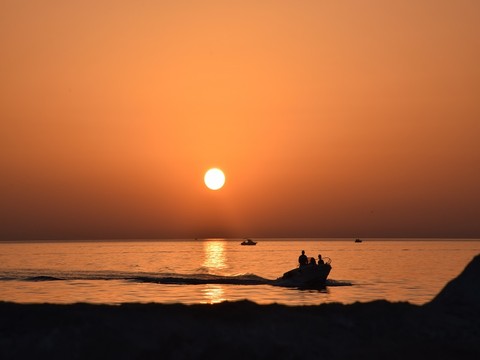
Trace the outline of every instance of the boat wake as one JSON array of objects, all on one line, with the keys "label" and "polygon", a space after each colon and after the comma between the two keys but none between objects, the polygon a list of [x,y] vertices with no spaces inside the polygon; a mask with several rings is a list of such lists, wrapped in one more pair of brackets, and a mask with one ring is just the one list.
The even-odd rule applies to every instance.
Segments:
[{"label": "boat wake", "polygon": [[[97,272],[85,271],[60,272],[52,271],[44,271],[40,272],[35,270],[20,270],[16,271],[4,271],[0,273],[0,281],[14,281],[37,282],[62,281],[107,281],[112,280],[133,282],[140,283],[148,283],[182,285],[222,284],[229,285],[260,285],[285,286],[281,281],[261,277],[254,274],[242,274],[229,276],[197,273],[193,274],[157,273],[124,272],[104,271]],[[327,280],[325,286],[348,286],[353,284],[343,281]]]}]

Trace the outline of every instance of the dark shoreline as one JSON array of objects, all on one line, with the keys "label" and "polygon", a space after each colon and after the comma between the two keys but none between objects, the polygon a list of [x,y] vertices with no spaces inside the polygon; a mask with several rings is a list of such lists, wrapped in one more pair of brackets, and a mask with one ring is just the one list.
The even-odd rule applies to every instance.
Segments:
[{"label": "dark shoreline", "polygon": [[480,359],[480,256],[477,256],[458,278],[451,281],[431,303],[421,306],[383,301],[347,305],[329,304],[314,306],[259,305],[249,301],[229,302],[213,305],[151,304],[94,305],[90,304],[55,305],[51,304],[23,304],[0,302],[0,359],[46,358],[51,359],[236,359],[298,359],[307,357],[322,359]]}]

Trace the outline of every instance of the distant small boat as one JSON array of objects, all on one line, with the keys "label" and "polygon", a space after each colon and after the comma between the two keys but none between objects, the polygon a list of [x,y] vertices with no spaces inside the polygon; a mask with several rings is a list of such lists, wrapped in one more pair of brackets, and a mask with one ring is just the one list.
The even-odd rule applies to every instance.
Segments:
[{"label": "distant small boat", "polygon": [[255,245],[258,243],[250,239],[246,239],[240,244],[243,245]]},{"label": "distant small boat", "polygon": [[357,238],[357,240],[356,238],[354,242],[356,243],[360,243],[363,241],[361,239]]}]

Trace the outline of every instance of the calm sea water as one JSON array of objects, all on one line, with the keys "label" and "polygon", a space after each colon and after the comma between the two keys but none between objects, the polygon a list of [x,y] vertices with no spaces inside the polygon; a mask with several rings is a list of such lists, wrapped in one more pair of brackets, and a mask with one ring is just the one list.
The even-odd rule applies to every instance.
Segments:
[{"label": "calm sea water", "polygon": [[[248,299],[260,304],[278,303],[290,305],[311,305],[331,302],[350,303],[376,300],[405,301],[415,304],[423,304],[431,300],[448,282],[458,275],[480,250],[480,240],[364,239],[363,243],[354,243],[352,239],[256,239],[257,246],[240,246],[241,239],[206,239],[202,240],[45,242],[18,242],[0,243],[0,301],[13,301],[23,303],[67,303],[82,302],[115,304],[127,302],[146,302],[195,304]],[[319,253],[332,259],[332,269],[327,287],[322,290],[303,290],[273,286],[269,282],[295,267],[301,250],[305,250],[307,255],[316,257]]]}]

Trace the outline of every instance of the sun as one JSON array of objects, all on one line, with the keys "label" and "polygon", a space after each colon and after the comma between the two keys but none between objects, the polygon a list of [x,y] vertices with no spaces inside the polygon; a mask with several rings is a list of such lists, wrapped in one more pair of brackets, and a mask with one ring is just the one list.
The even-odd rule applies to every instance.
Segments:
[{"label": "sun", "polygon": [[210,189],[213,190],[218,190],[222,188],[224,186],[225,182],[225,176],[222,170],[221,170],[217,168],[211,168],[205,173],[204,178],[205,185]]}]

